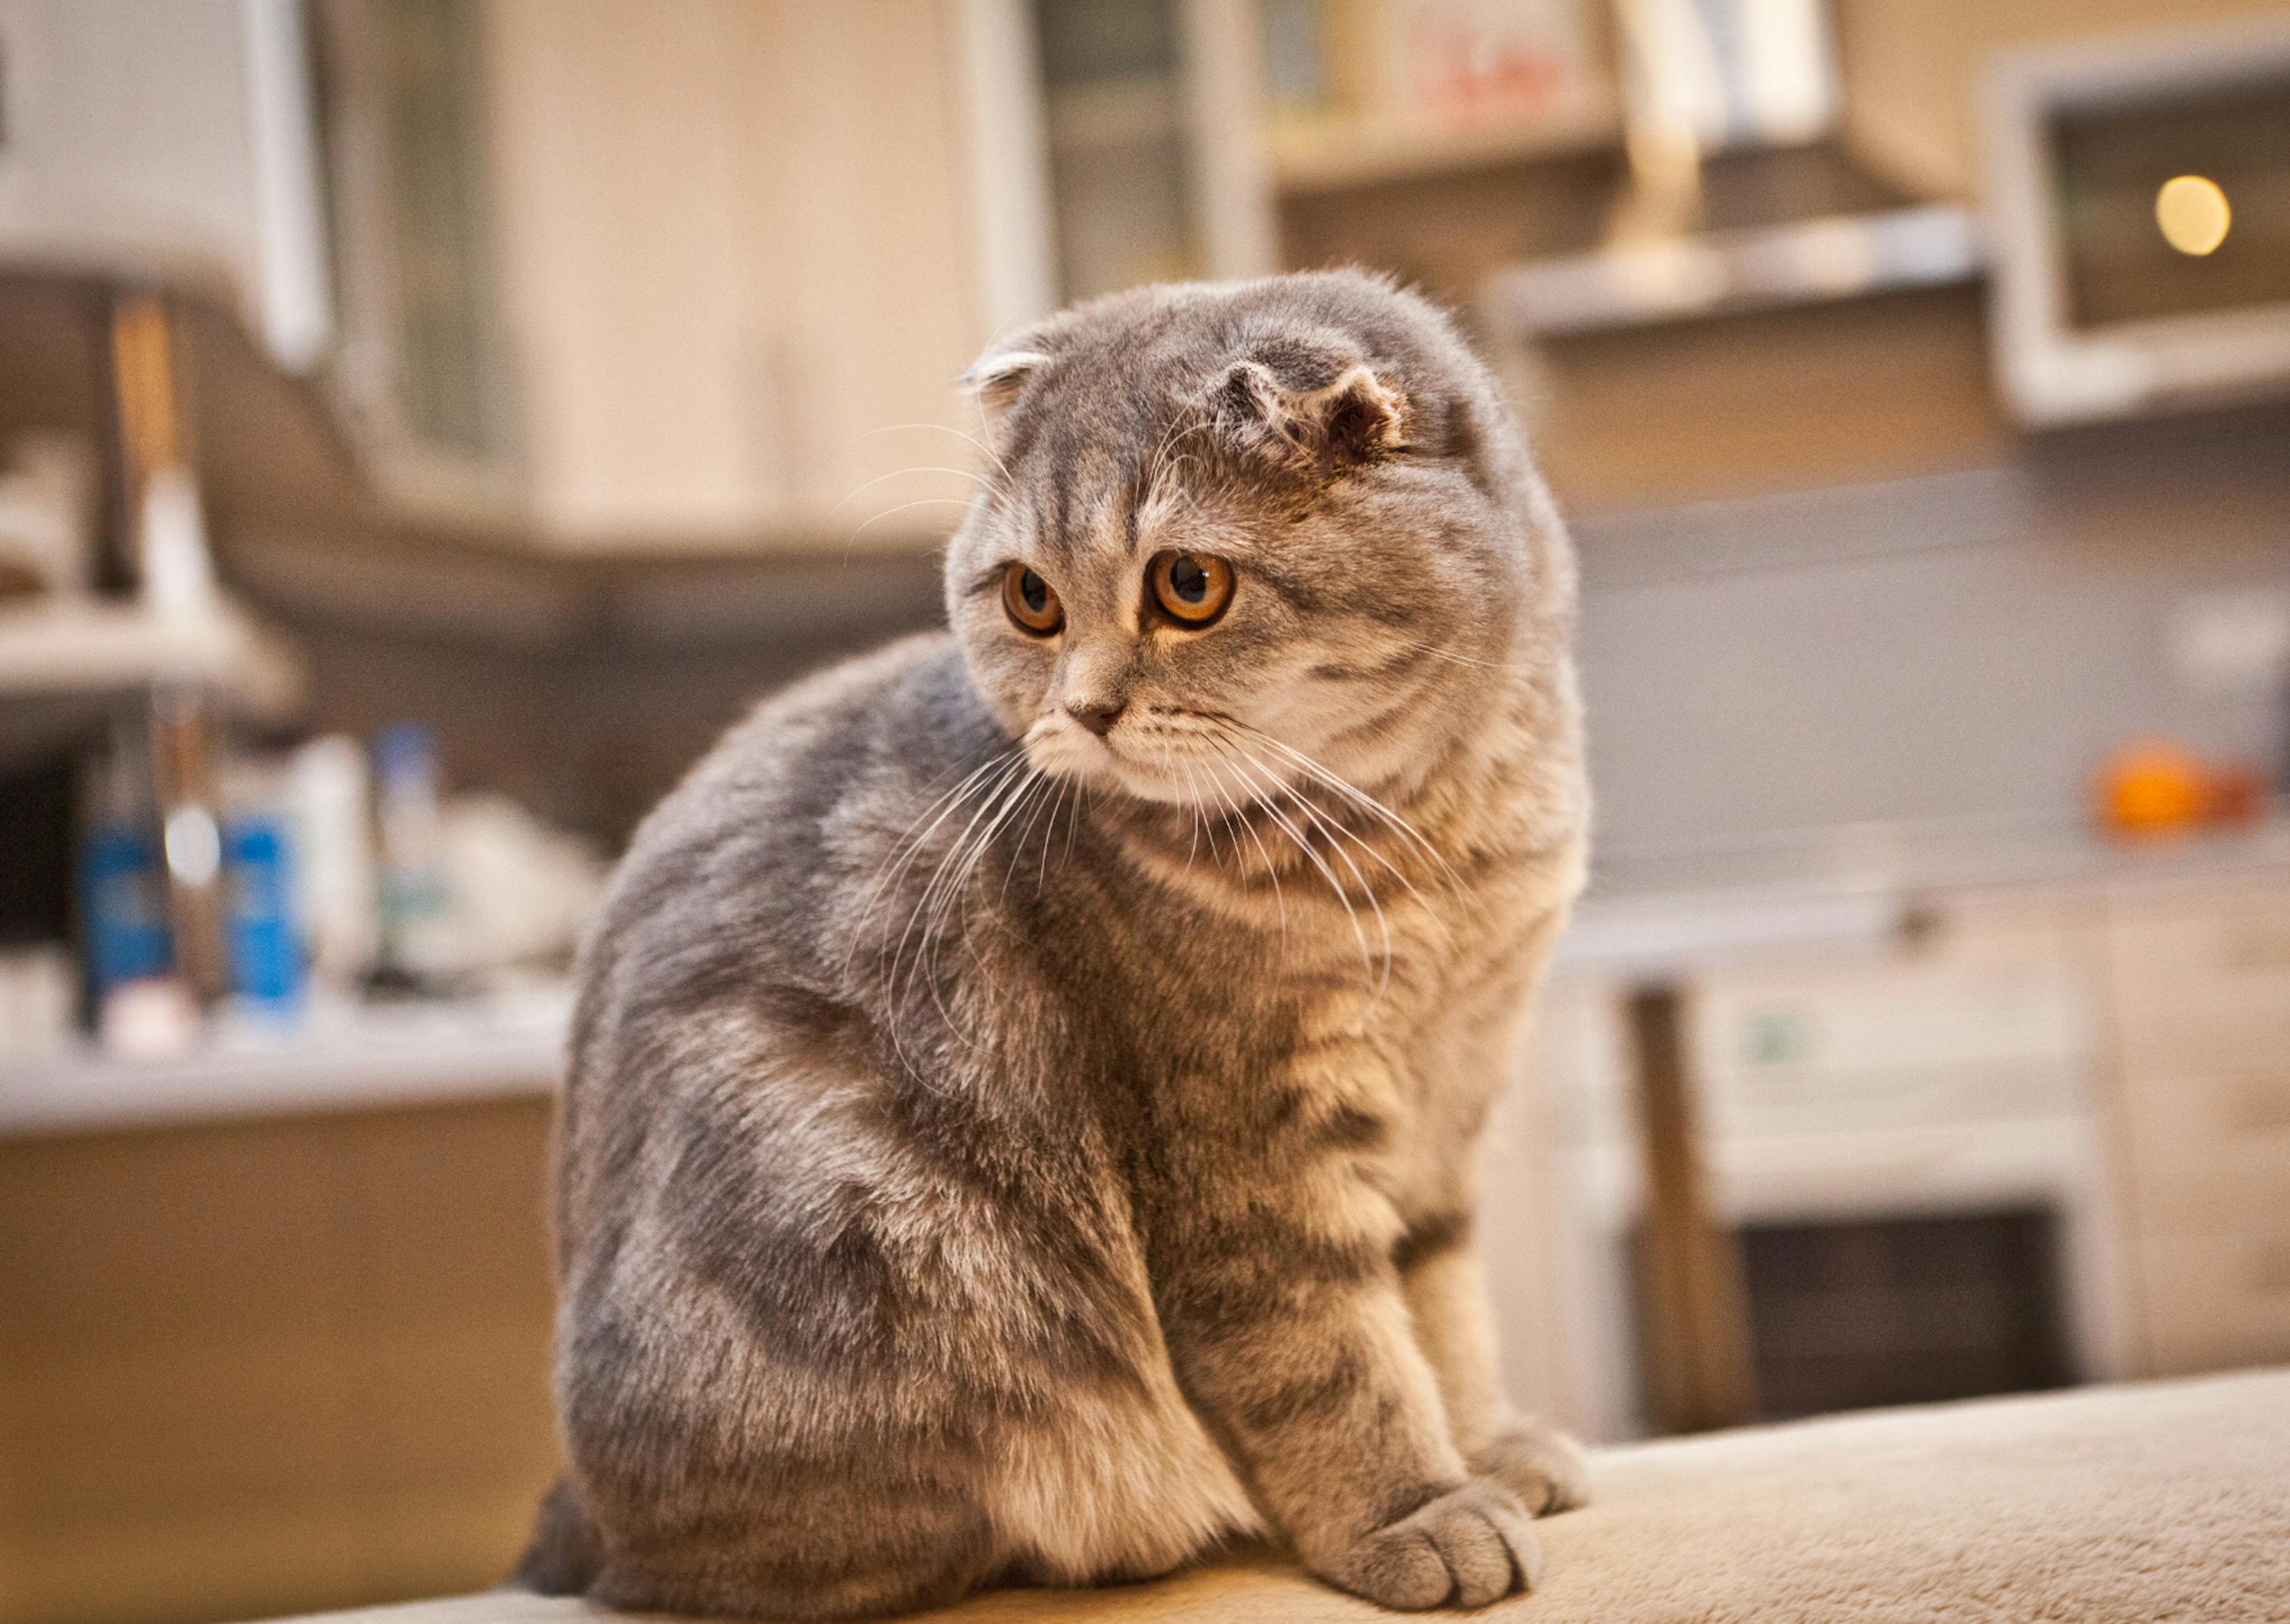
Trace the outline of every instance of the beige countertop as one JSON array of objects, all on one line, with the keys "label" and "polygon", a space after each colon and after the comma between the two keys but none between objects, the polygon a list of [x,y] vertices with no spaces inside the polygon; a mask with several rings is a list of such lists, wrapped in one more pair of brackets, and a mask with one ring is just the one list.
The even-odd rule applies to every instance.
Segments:
[{"label": "beige countertop", "polygon": [[2139,843],[2110,840],[2079,821],[1992,819],[1846,826],[1706,846],[1594,853],[1592,882],[1556,956],[1556,973],[1581,980],[1677,973],[1738,953],[1854,945],[1873,948],[1900,933],[1916,916],[1976,895],[2010,892],[2101,900],[2265,877],[2290,878],[2290,809],[2280,808],[2250,826]]},{"label": "beige countertop", "polygon": [[[2290,817],[2277,817],[2244,830],[2133,849],[2061,826],[1856,827],[1732,849],[1604,858],[1555,961],[1558,977],[1606,980],[1678,972],[1750,952],[1883,947],[1919,913],[1969,892],[2014,886],[2093,895],[2290,873]],[[478,1003],[348,1008],[325,1012],[291,1033],[226,1024],[196,1052],[181,1060],[145,1064],[108,1058],[84,1043],[44,1060],[0,1067],[0,1137],[131,1130],[213,1120],[385,1108],[550,1092],[559,1080],[570,998],[562,988]]]},{"label": "beige countertop", "polygon": [[75,1044],[50,1058],[0,1067],[0,1139],[156,1128],[212,1121],[436,1104],[553,1093],[561,1073],[570,992],[559,989],[482,1001],[348,1007],[318,1012],[298,1028],[284,1031],[227,1021],[212,1031],[196,1052],[177,1060],[144,1063],[107,1057],[89,1044]]}]

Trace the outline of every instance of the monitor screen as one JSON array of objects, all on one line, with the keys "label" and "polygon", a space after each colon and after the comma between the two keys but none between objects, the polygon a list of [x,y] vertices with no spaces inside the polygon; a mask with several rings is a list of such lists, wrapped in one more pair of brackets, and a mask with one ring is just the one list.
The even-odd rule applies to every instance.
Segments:
[{"label": "monitor screen", "polygon": [[2186,90],[2099,107],[2060,107],[2052,111],[2049,128],[2053,207],[2064,254],[2064,286],[2070,324],[2086,331],[2159,318],[2205,315],[2290,302],[2290,76],[2262,82]]}]

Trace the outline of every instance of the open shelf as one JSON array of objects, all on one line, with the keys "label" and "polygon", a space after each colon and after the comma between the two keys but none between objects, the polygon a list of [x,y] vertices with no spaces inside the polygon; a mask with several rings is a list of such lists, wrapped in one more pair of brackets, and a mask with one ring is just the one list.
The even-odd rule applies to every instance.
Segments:
[{"label": "open shelf", "polygon": [[298,663],[284,645],[226,602],[195,614],[161,614],[142,604],[60,596],[23,604],[0,603],[0,700],[125,692],[159,682],[203,683],[235,694],[259,708],[272,708],[290,698],[299,681]]}]

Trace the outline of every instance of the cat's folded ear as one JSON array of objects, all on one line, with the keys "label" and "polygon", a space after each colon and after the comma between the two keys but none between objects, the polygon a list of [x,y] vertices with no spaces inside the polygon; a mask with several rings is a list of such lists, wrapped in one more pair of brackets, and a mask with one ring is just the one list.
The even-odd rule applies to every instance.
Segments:
[{"label": "cat's folded ear", "polygon": [[1236,448],[1298,468],[1333,472],[1362,464],[1404,442],[1407,402],[1402,391],[1363,363],[1350,364],[1324,386],[1301,390],[1284,385],[1269,367],[1253,358],[1234,362],[1209,388],[1207,404]]},{"label": "cat's folded ear", "polygon": [[1023,348],[1013,350],[997,350],[982,356],[963,373],[959,381],[964,389],[974,396],[991,418],[1000,418],[1016,402],[1029,380],[1051,359],[1045,352]]},{"label": "cat's folded ear", "polygon": [[960,387],[977,400],[989,422],[997,422],[1016,404],[1029,382],[1055,358],[1063,317],[1053,316],[995,341],[959,378]]}]

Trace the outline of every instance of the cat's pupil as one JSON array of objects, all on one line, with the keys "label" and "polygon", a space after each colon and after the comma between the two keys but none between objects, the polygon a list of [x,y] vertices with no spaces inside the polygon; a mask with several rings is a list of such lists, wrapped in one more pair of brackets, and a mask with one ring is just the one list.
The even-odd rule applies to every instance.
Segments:
[{"label": "cat's pupil", "polygon": [[1021,573],[1019,584],[1019,589],[1022,600],[1031,611],[1041,612],[1046,604],[1048,589],[1045,581],[1034,572],[1028,570]]},{"label": "cat's pupil", "polygon": [[1206,572],[1196,560],[1188,555],[1177,559],[1170,568],[1170,584],[1179,596],[1189,603],[1201,603],[1206,596],[1208,583]]}]

